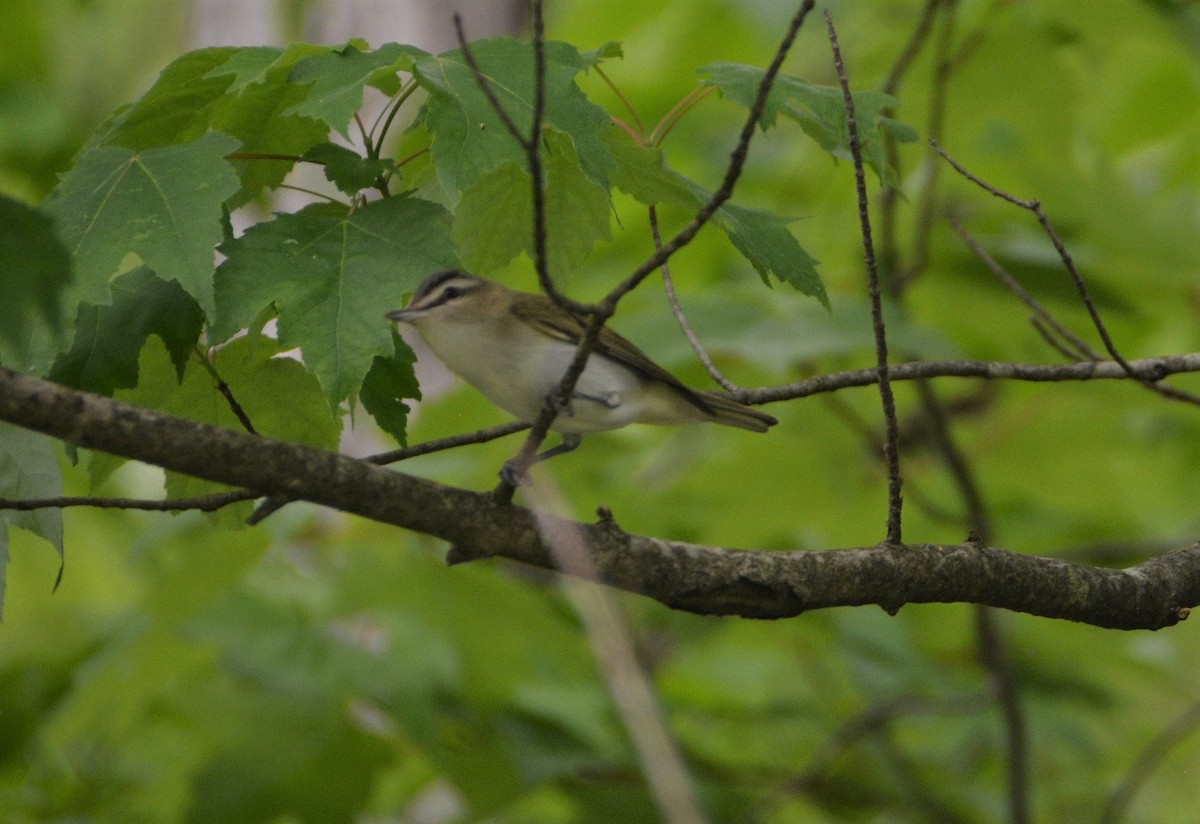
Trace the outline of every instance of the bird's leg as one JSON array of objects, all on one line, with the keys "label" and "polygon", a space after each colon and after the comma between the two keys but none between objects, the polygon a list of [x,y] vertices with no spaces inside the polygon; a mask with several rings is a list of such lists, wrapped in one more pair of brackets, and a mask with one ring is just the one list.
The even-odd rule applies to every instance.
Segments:
[{"label": "bird's leg", "polygon": [[526,484],[528,480],[527,475],[528,469],[534,465],[553,457],[573,451],[581,444],[581,434],[575,433],[563,434],[561,443],[533,457],[526,467],[517,467],[514,460],[507,461],[499,472],[502,481],[514,487]]}]

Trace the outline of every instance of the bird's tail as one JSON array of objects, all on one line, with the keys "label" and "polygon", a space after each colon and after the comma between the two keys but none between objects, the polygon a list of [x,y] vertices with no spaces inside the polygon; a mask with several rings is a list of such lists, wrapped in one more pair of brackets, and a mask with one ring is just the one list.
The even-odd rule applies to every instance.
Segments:
[{"label": "bird's tail", "polygon": [[697,392],[710,413],[713,422],[757,432],[766,432],[768,428],[778,423],[776,418],[766,413],[713,392],[703,391]]}]

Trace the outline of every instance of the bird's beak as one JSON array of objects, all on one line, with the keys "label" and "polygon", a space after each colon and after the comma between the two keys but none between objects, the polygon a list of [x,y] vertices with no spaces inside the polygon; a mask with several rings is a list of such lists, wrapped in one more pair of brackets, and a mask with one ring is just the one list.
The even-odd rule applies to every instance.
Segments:
[{"label": "bird's beak", "polygon": [[410,308],[397,310],[387,313],[386,318],[387,319],[394,322],[406,322],[419,312],[414,311]]}]

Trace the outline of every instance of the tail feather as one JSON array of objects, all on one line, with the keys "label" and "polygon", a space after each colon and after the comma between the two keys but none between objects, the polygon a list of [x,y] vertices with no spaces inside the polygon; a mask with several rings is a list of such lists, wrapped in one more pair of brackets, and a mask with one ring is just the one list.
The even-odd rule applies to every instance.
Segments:
[{"label": "tail feather", "polygon": [[776,418],[766,413],[713,392],[702,391],[697,392],[710,412],[712,421],[718,423],[757,432],[766,432],[768,428],[778,423]]}]

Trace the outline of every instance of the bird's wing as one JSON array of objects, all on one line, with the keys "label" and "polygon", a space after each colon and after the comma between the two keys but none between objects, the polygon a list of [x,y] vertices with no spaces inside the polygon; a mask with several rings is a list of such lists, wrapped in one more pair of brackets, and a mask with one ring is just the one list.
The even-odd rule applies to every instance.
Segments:
[{"label": "bird's wing", "polygon": [[[628,340],[606,325],[601,331],[594,350],[599,354],[621,363],[648,380],[659,381],[673,388],[699,409],[707,414],[715,413],[710,404],[696,391],[685,385],[669,372],[650,359]],[[513,304],[513,311],[532,326],[557,339],[575,345],[579,343],[587,328],[587,320],[570,312],[542,295],[520,296]]]}]

